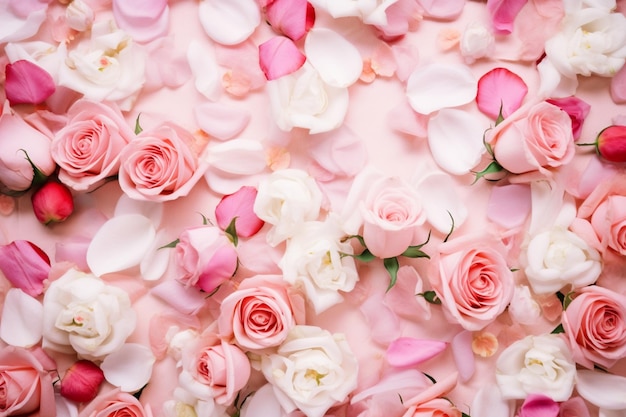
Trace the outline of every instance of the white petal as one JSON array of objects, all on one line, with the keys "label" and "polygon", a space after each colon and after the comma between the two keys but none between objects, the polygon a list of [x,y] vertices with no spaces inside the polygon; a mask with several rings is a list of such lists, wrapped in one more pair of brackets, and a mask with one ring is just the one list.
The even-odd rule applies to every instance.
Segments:
[{"label": "white petal", "polygon": [[440,232],[446,234],[450,232],[453,218],[455,228],[459,227],[463,224],[467,217],[468,212],[465,205],[455,190],[456,184],[452,178],[447,173],[434,171],[421,178],[416,188],[426,215],[427,221],[436,229]]},{"label": "white petal", "polygon": [[30,37],[36,34],[41,24],[45,21],[47,8],[43,7],[39,10],[30,13],[26,19],[16,16],[12,12],[7,12],[6,8],[11,8],[6,2],[2,2],[3,10],[2,21],[2,25],[0,25],[0,43],[3,43],[19,41]]},{"label": "white petal", "polygon": [[406,93],[412,108],[417,112],[423,114],[428,114],[444,108],[461,106],[470,102],[475,99],[477,91],[477,81],[467,66],[459,64],[447,64],[435,63],[418,68],[409,76]]},{"label": "white petal", "polygon": [[328,84],[335,87],[347,87],[356,82],[361,74],[363,62],[358,49],[351,43],[338,33],[326,28],[315,28],[310,30],[306,38],[304,49],[308,60],[317,71],[322,79]]},{"label": "white petal", "polygon": [[172,252],[170,248],[162,248],[169,243],[165,238],[165,231],[159,231],[155,239],[152,247],[148,251],[140,263],[140,272],[144,280],[149,281],[155,281],[161,278],[165,273],[169,265],[170,256]]},{"label": "white petal", "polygon": [[254,31],[261,21],[261,15],[259,7],[254,0],[205,0],[200,3],[198,10],[200,21],[206,33],[210,37],[216,42],[226,45],[236,45],[246,40]]},{"label": "white petal", "polygon": [[150,219],[138,214],[128,214],[115,217],[106,222],[95,235],[87,251],[87,263],[94,274],[100,276],[107,273],[121,271],[138,265],[152,246],[156,235],[156,231]]},{"label": "white petal", "polygon": [[149,218],[156,227],[160,225],[163,215],[163,204],[149,201],[141,201],[130,198],[126,194],[122,194],[117,203],[114,212],[114,217],[130,214],[138,214],[143,216]]},{"label": "white petal", "polygon": [[622,410],[626,409],[626,377],[607,373],[587,370],[578,370],[576,377],[576,387],[580,396],[591,403],[601,408],[609,410]]},{"label": "white petal", "polygon": [[472,415],[479,415],[483,417],[507,417],[511,415],[511,406],[514,401],[508,401],[503,399],[499,389],[496,385],[488,383],[486,385],[479,389],[475,396],[471,407]]},{"label": "white petal", "polygon": [[41,340],[43,328],[43,306],[38,300],[25,293],[20,289],[15,288],[10,288],[5,299],[0,324],[0,338],[5,342],[10,345],[27,348],[34,346]]},{"label": "white petal", "polygon": [[187,52],[187,59],[193,75],[195,79],[195,87],[203,96],[212,101],[217,101],[221,92],[221,79],[219,69],[215,55],[214,50],[207,46],[209,44],[202,44],[196,40],[192,40],[189,45]]},{"label": "white petal", "polygon": [[279,416],[284,414],[281,408],[280,404],[276,398],[272,385],[268,383],[263,386],[254,393],[248,400],[244,402],[244,405],[241,410],[241,417],[272,416]]},{"label": "white petal", "polygon": [[211,136],[221,140],[231,139],[243,131],[250,121],[251,116],[249,111],[234,106],[226,105],[222,103],[215,103],[207,102],[199,105],[194,108],[194,113],[196,121],[201,129]]},{"label": "white petal", "polygon": [[540,86],[537,96],[540,98],[555,97],[553,98],[566,97],[575,94],[578,84],[577,78],[571,78],[563,76],[549,59],[545,58],[536,66],[540,77]]},{"label": "white petal", "polygon": [[211,167],[227,173],[239,175],[252,175],[261,172],[266,166],[265,154],[262,144],[255,140],[241,139],[234,139],[214,146],[209,149],[207,159]]},{"label": "white petal", "polygon": [[59,417],[78,417],[78,408],[77,404],[70,400],[69,400],[62,396],[57,392],[55,392],[55,396],[56,416]]},{"label": "white petal", "polygon": [[443,109],[428,122],[428,140],[430,149],[435,162],[443,169],[451,174],[462,175],[467,173],[480,162],[481,156],[486,150],[483,141],[484,126],[476,116],[464,111],[456,109]]},{"label": "white petal", "polygon": [[107,381],[113,385],[119,387],[122,391],[129,392],[136,392],[149,382],[152,374],[152,369],[156,359],[149,348],[141,344],[130,343],[126,343],[118,350],[108,355],[101,364],[101,368]]}]

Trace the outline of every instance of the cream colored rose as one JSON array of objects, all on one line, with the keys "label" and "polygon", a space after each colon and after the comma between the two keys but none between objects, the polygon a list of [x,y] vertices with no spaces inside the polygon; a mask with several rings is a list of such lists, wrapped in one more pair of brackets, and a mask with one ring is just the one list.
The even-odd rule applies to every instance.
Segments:
[{"label": "cream colored rose", "polygon": [[576,373],[576,367],[567,344],[561,336],[554,334],[548,334],[539,336],[530,335],[512,344],[501,353],[496,362],[496,379],[503,397],[507,399],[524,399],[529,394],[543,394],[555,401],[564,401],[570,398],[573,390]]},{"label": "cream colored rose", "polygon": [[273,385],[275,395],[282,408],[288,413],[298,409],[308,417],[322,417],[330,407],[345,401],[347,397],[357,386],[358,363],[343,335],[333,334],[316,326],[295,326],[284,343],[280,346],[276,353],[262,357],[262,371],[269,383]]},{"label": "cream colored rose", "polygon": [[567,286],[574,288],[580,288],[592,284],[596,281],[602,270],[600,254],[582,239],[571,231],[558,228],[537,234],[532,238],[523,254],[522,262],[526,265],[524,270],[534,292],[538,294],[546,294],[556,292]]},{"label": "cream colored rose", "polygon": [[60,278],[52,282],[45,294],[43,302],[44,313],[43,334],[43,347],[66,353],[76,352],[80,357],[91,360],[100,360],[121,347],[135,328],[136,314],[132,308],[128,294],[120,288],[109,285],[96,276],[73,269],[71,269]]}]

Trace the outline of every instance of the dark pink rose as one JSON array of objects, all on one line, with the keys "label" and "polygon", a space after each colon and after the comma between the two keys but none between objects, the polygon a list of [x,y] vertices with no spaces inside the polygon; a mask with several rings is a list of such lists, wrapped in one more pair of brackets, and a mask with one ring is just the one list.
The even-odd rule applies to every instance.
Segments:
[{"label": "dark pink rose", "polygon": [[626,126],[620,125],[612,125],[602,130],[598,135],[596,141],[596,148],[599,155],[608,161],[621,163],[626,162]]},{"label": "dark pink rose", "polygon": [[86,360],[79,360],[72,365],[65,373],[61,381],[60,390],[60,394],[67,399],[80,403],[84,402],[88,402],[94,399],[97,395],[101,384],[104,380],[104,373],[97,365],[90,361]]},{"label": "dark pink rose", "polygon": [[67,219],[72,213],[74,209],[74,203],[71,191],[63,184],[50,180],[32,194],[31,199],[34,213],[39,222],[47,225],[51,223],[61,222]]},{"label": "dark pink rose", "polygon": [[597,286],[590,286],[582,289],[562,314],[562,323],[575,361],[591,370],[597,364],[608,368],[626,356],[626,296],[620,294],[606,288]]},{"label": "dark pink rose", "polygon": [[154,129],[142,132],[123,149],[120,156],[121,164],[119,172],[119,182],[122,189],[131,199],[154,201],[159,202],[173,200],[187,195],[205,172],[208,165],[198,161],[194,137],[181,127],[171,123],[164,123]]},{"label": "dark pink rose", "polygon": [[16,240],[7,245],[0,246],[0,270],[11,284],[15,287],[20,289],[32,297],[36,297],[43,293],[44,283],[48,278],[51,267],[49,257],[42,249],[30,242],[25,240]]},{"label": "dark pink rose", "polygon": [[432,286],[441,300],[446,314],[453,322],[457,322],[466,329],[472,331],[480,330],[497,318],[506,308],[512,298],[515,284],[512,273],[506,262],[507,253],[503,243],[493,238],[468,235],[440,244],[430,262],[431,268],[430,278]]},{"label": "dark pink rose", "polygon": [[26,416],[32,413],[41,417],[56,417],[55,400],[51,371],[56,368],[54,361],[47,356],[41,349],[29,350],[11,346],[0,349],[0,415],[5,416]]},{"label": "dark pink rose", "polygon": [[86,406],[78,415],[78,417],[152,417],[152,413],[150,407],[145,407],[131,394],[115,389],[97,397]]},{"label": "dark pink rose", "polygon": [[223,197],[216,207],[215,213],[217,224],[222,230],[226,230],[233,219],[235,219],[235,224],[237,235],[241,237],[250,237],[256,234],[262,227],[265,223],[254,212],[253,208],[257,193],[257,189],[250,186],[242,186],[239,190],[232,194]]},{"label": "dark pink rose", "polygon": [[85,99],[81,99],[74,103],[68,111],[67,125],[56,133],[51,144],[51,155],[59,166],[59,180],[71,188],[78,191],[89,191],[97,187],[108,177],[117,175],[120,163],[119,159],[120,153],[126,144],[132,140],[135,136],[118,108]]},{"label": "dark pink rose", "polygon": [[550,99],[546,100],[546,102],[557,106],[568,114],[572,123],[572,130],[574,139],[579,139],[582,130],[582,126],[591,108],[589,104],[582,100],[574,96],[569,97]]},{"label": "dark pink rose", "polygon": [[290,292],[290,286],[279,276],[256,276],[243,280],[239,288],[222,301],[218,323],[220,334],[227,338],[233,337],[238,345],[245,349],[256,350],[278,346],[284,341],[292,327],[302,318],[304,311],[303,299]]},{"label": "dark pink rose", "polygon": [[179,237],[179,242],[176,246],[175,251],[176,264],[179,272],[179,281],[187,287],[193,286],[210,293],[233,276],[237,268],[237,254],[235,248],[230,240],[219,228],[212,226],[201,226],[185,230]]}]

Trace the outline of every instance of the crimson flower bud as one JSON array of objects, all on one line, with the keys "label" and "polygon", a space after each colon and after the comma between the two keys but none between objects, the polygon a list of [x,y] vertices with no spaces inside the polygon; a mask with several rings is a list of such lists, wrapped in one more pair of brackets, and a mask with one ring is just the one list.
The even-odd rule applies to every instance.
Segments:
[{"label": "crimson flower bud", "polygon": [[605,159],[612,162],[626,162],[626,126],[618,125],[612,125],[601,131],[597,137],[595,145],[598,153],[601,156]]},{"label": "crimson flower bud", "polygon": [[101,384],[104,380],[104,372],[95,364],[87,360],[79,360],[72,365],[66,372],[61,380],[60,393],[63,397],[79,403],[88,402],[94,399],[97,395]]},{"label": "crimson flower bud", "polygon": [[74,206],[73,198],[70,190],[64,185],[58,182],[50,181],[34,192],[31,199],[33,208],[35,215],[40,222],[47,225],[53,222],[62,222],[73,212]]}]

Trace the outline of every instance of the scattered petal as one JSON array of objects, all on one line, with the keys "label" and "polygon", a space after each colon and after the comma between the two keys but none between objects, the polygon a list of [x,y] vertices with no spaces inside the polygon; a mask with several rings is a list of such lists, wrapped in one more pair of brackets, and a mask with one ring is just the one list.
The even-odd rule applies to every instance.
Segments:
[{"label": "scattered petal", "polygon": [[471,348],[474,353],[475,354],[484,358],[491,357],[497,352],[499,344],[496,336],[491,333],[487,332],[481,332],[474,335],[471,344]]},{"label": "scattered petal", "polygon": [[306,38],[304,48],[306,57],[312,65],[318,72],[321,78],[328,84],[335,87],[348,87],[358,80],[361,74],[363,66],[363,62],[360,54],[357,48],[351,43],[338,33],[326,28],[313,28],[309,32]]},{"label": "scattered petal", "polygon": [[231,0],[227,1],[219,0],[202,0],[198,8],[198,12],[201,24],[208,36],[216,42],[225,45],[236,45],[246,40],[254,31],[261,22],[261,15],[259,7],[255,0]]},{"label": "scattered petal", "polygon": [[106,356],[101,365],[105,377],[108,382],[126,392],[135,392],[139,390],[148,383],[152,374],[152,368],[156,359],[149,348],[141,344],[131,343],[126,343],[119,349]]},{"label": "scattered petal", "polygon": [[142,0],[136,1],[114,0],[112,4],[113,13],[118,26],[129,34],[136,42],[148,42],[162,36],[166,35],[169,29],[169,9],[167,0]]},{"label": "scattered petal", "polygon": [[5,88],[6,96],[11,105],[22,104],[38,104],[43,102],[55,92],[56,88],[53,78],[49,73],[39,66],[27,60],[20,60],[7,64],[5,69],[6,73]]},{"label": "scattered petal", "polygon": [[476,97],[477,89],[477,83],[471,71],[467,66],[459,64],[451,64],[433,63],[416,69],[410,76],[407,82],[406,94],[413,109],[418,113],[429,114],[444,108],[461,106],[470,102]]},{"label": "scattered petal", "polygon": [[200,128],[209,135],[220,140],[225,140],[233,138],[243,131],[249,123],[251,116],[250,112],[241,108],[220,103],[205,102],[196,106],[194,109],[195,120]]},{"label": "scattered petal", "polygon": [[592,404],[608,410],[622,410],[626,409],[626,397],[624,394],[626,391],[626,377],[618,375],[603,372],[587,370],[578,370],[576,377],[576,387],[579,395]]},{"label": "scattered petal", "polygon": [[160,226],[163,216],[163,204],[150,201],[135,200],[129,197],[125,194],[122,194],[118,200],[114,212],[114,217],[131,214],[136,214],[141,215],[150,219],[153,225]]},{"label": "scattered petal", "polygon": [[7,292],[2,311],[2,315],[0,319],[0,338],[7,344],[20,347],[29,348],[39,343],[42,337],[43,327],[43,306],[38,300],[30,296],[18,288],[12,288]]},{"label": "scattered petal", "polygon": [[492,383],[488,383],[484,385],[477,391],[471,406],[472,414],[473,415],[485,417],[495,417],[510,416],[514,402],[505,400],[503,399],[498,386]]},{"label": "scattered petal", "polygon": [[210,148],[207,158],[211,168],[209,170],[218,170],[227,173],[237,175],[251,175],[259,173],[265,168],[266,164],[264,152],[262,144],[256,140],[242,139],[234,139],[226,142],[220,143]]},{"label": "scattered petal", "polygon": [[277,36],[259,45],[259,64],[265,75],[268,80],[273,80],[292,73],[299,69],[307,59],[300,51],[290,38],[281,36]]},{"label": "scattered petal", "polygon": [[475,362],[472,339],[472,332],[464,330],[455,335],[450,345],[455,363],[457,367],[461,381],[468,381],[473,375],[475,371]]},{"label": "scattered petal", "polygon": [[446,20],[452,20],[457,18],[462,12],[465,5],[465,0],[418,0],[418,2],[424,9],[424,15],[432,18]]},{"label": "scattered petal", "polygon": [[514,21],[517,15],[528,0],[487,0],[487,8],[491,16],[494,29],[497,34],[510,34],[513,30]]},{"label": "scattered petal", "polygon": [[528,88],[524,81],[516,74],[505,68],[500,67],[493,69],[486,73],[479,79],[476,100],[479,110],[494,120],[498,119],[501,110],[503,118],[507,117],[520,107],[522,102],[528,91]]},{"label": "scattered petal", "polygon": [[512,229],[522,225],[530,213],[531,209],[531,196],[530,187],[526,184],[508,184],[506,185],[493,187],[488,203],[487,210],[487,218],[491,221],[506,229]]},{"label": "scattered petal", "polygon": [[418,339],[407,337],[401,337],[392,342],[389,346],[386,352],[386,358],[388,363],[393,366],[397,367],[414,366],[426,361],[436,356],[448,347],[446,342],[432,340]]},{"label": "scattered petal", "polygon": [[276,30],[282,33],[295,41],[301,39],[313,25],[315,21],[315,10],[311,4],[306,0],[273,0],[266,8],[266,17],[271,26]]},{"label": "scattered petal", "polygon": [[468,211],[466,206],[459,195],[455,191],[455,183],[452,177],[445,173],[440,171],[432,171],[422,177],[416,187],[418,193],[421,197],[423,208],[426,214],[427,221],[436,229],[441,233],[449,233],[451,229],[453,219],[455,227],[461,226],[465,221],[468,215]]},{"label": "scattered petal", "polygon": [[192,40],[188,46],[187,57],[192,73],[195,79],[195,87],[203,96],[212,101],[217,101],[221,91],[221,79],[218,66],[216,62],[214,51],[205,45],[196,40]]}]

